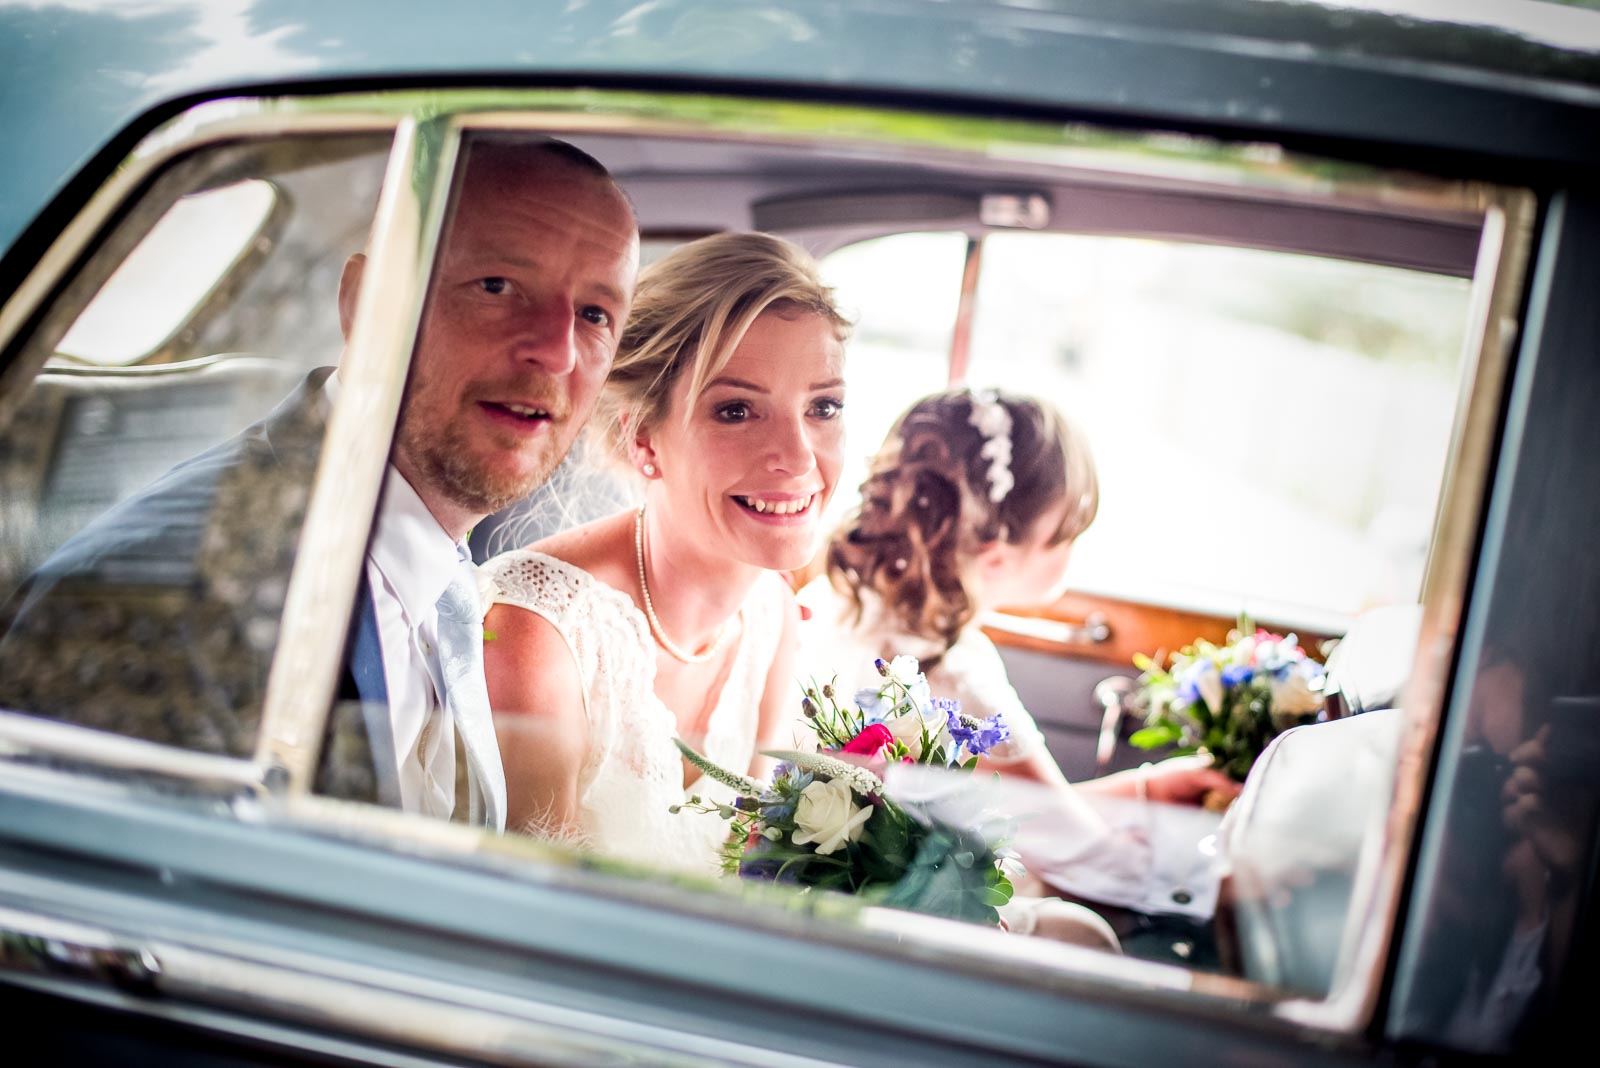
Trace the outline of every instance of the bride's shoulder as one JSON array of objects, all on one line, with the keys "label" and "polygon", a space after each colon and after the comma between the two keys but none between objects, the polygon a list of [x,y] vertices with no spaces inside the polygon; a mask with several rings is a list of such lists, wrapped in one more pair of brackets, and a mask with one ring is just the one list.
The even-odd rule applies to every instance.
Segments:
[{"label": "bride's shoulder", "polygon": [[[633,573],[617,559],[620,549],[618,516],[611,516],[556,535],[525,547],[506,551],[486,561],[480,570],[496,601],[540,610],[561,609],[577,604],[618,602],[617,608],[622,611],[632,599],[621,590],[626,589]],[[632,549],[629,541],[626,563],[632,563]]]},{"label": "bride's shoulder", "polygon": [[484,565],[486,569],[503,572],[533,567],[566,575],[583,576],[613,588],[625,588],[631,578],[633,561],[632,525],[633,512],[629,511],[615,514],[555,534],[524,547],[499,554]]}]

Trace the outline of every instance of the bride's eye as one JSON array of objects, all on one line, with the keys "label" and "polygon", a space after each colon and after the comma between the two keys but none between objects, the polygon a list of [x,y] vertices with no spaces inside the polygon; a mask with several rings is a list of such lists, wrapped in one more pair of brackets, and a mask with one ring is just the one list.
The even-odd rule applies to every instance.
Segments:
[{"label": "bride's eye", "polygon": [[743,422],[749,418],[750,414],[748,403],[741,401],[734,401],[718,405],[714,410],[713,415],[718,422],[729,423]]},{"label": "bride's eye", "polygon": [[838,418],[844,409],[844,401],[839,398],[819,398],[812,404],[812,413],[814,417],[830,420]]}]

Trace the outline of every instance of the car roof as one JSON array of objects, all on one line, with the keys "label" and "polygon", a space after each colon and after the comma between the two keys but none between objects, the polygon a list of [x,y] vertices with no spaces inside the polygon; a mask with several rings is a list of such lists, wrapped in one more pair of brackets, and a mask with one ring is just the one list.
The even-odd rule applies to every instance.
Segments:
[{"label": "car roof", "polygon": [[731,5],[702,0],[533,5],[507,0],[461,5],[360,0],[0,0],[0,140],[9,147],[0,207],[0,249],[8,249],[75,173],[109,171],[136,136],[192,101],[233,93],[319,90],[401,83],[616,84],[824,96],[849,89],[853,99],[910,100],[953,108],[1041,110],[1133,124],[1190,125],[1257,136],[1282,132],[1354,146],[1396,145],[1538,163],[1600,164],[1600,138],[1592,109],[1600,102],[1600,13],[1529,0],[1350,0],[1338,6],[1290,0],[819,0],[803,5]]}]

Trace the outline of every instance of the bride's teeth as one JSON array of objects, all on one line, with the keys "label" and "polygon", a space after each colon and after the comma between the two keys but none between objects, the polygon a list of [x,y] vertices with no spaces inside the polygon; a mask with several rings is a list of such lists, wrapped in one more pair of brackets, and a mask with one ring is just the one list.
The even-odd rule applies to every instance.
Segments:
[{"label": "bride's teeth", "polygon": [[789,515],[798,514],[805,511],[811,502],[812,498],[808,497],[798,500],[780,501],[767,501],[763,499],[750,497],[738,497],[742,504],[760,514]]}]

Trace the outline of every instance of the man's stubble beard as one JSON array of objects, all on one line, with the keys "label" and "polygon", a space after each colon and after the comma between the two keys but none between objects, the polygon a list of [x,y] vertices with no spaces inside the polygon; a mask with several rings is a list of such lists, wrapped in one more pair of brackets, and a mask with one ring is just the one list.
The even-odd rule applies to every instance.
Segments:
[{"label": "man's stubble beard", "polygon": [[435,428],[402,419],[397,435],[398,449],[410,458],[422,480],[458,506],[483,516],[490,515],[521,499],[546,482],[569,450],[572,441],[561,442],[555,438],[556,426],[551,427],[552,434],[532,470],[524,474],[498,474],[479,465],[460,424],[448,421],[442,428]]}]

